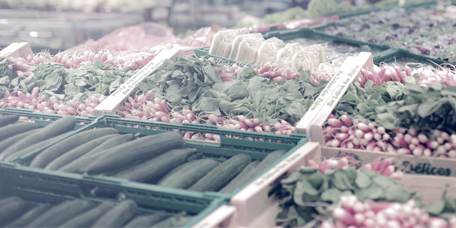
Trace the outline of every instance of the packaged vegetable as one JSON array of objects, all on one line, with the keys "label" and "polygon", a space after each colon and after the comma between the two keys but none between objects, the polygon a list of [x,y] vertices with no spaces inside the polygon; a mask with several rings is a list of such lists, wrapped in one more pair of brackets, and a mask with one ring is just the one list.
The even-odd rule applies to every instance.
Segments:
[{"label": "packaged vegetable", "polygon": [[238,52],[236,59],[236,61],[240,61],[251,64],[255,63],[255,62],[257,58],[258,50],[261,45],[264,41],[264,39],[261,35],[261,37],[248,37],[243,40],[239,45]]},{"label": "packaged vegetable", "polygon": [[229,59],[236,59],[237,55],[238,55],[239,47],[240,43],[246,38],[250,37],[257,38],[263,38],[263,36],[259,33],[254,33],[252,34],[242,34],[237,36],[232,42],[232,46],[231,51],[229,55]]},{"label": "packaged vegetable", "polygon": [[209,49],[209,54],[215,55],[227,58],[231,52],[232,42],[235,38],[237,36],[241,34],[246,34],[250,31],[246,28],[241,28],[243,29],[239,29],[225,30],[221,31],[216,34],[213,39],[210,50]]},{"label": "packaged vegetable", "polygon": [[255,63],[255,65],[260,66],[262,66],[268,63],[272,63],[275,61],[276,57],[278,51],[285,46],[284,42],[281,40],[277,38],[273,37],[263,42],[263,43],[258,50],[258,57]]},{"label": "packaged vegetable", "polygon": [[299,52],[303,49],[303,45],[302,47],[299,43],[292,42],[294,43],[289,43],[283,48],[279,50],[276,56],[276,62],[280,68],[285,68],[285,69],[290,67],[291,57],[292,59],[293,55]]}]

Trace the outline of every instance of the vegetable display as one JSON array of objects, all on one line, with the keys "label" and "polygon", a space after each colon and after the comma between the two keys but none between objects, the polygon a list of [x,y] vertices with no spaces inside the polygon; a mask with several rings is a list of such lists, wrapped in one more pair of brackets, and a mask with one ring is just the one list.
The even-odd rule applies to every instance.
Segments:
[{"label": "vegetable display", "polygon": [[52,204],[46,203],[38,205],[21,198],[14,196],[0,200],[0,226],[5,227],[182,227],[194,217],[187,216],[185,212],[179,213],[173,216],[169,216],[164,211],[145,215],[137,215],[138,210],[138,206],[135,201],[128,199],[124,200],[117,204],[111,201],[105,201],[99,204],[87,200],[77,199],[56,204]]}]

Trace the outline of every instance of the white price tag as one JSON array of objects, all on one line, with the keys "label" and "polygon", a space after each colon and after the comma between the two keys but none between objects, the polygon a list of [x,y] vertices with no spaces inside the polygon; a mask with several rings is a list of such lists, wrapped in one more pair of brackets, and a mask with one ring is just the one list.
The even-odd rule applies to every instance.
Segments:
[{"label": "white price tag", "polygon": [[0,56],[5,57],[13,57],[17,58],[19,57],[26,58],[28,55],[33,54],[30,44],[27,42],[22,42],[20,43],[13,43],[8,46],[2,50],[0,52]]}]

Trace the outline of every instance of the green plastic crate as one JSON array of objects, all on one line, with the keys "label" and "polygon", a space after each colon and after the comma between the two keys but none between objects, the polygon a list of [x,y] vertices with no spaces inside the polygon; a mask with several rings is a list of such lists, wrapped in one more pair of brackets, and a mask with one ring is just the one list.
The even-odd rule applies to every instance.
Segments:
[{"label": "green plastic crate", "polygon": [[440,65],[441,64],[448,63],[445,61],[440,59],[436,59],[429,57],[421,55],[414,54],[409,52],[409,51],[402,49],[389,49],[385,51],[377,54],[373,55],[373,60],[375,64],[378,64],[382,62],[387,63],[394,63],[396,59],[397,60],[407,60],[407,62],[424,63],[428,63],[430,64],[435,63]]},{"label": "green plastic crate", "polygon": [[65,174],[27,168],[12,164],[0,163],[0,197],[17,196],[36,204],[48,203],[57,204],[66,200],[83,199],[99,202],[110,200],[117,202],[119,201],[115,199],[110,199],[92,196],[89,191],[95,187],[102,187],[123,190],[125,198],[134,200],[138,205],[138,215],[144,214],[148,214],[160,211],[165,211],[170,215],[185,211],[190,215],[195,216],[195,218],[183,227],[190,227],[198,222],[224,203],[224,199],[220,198],[210,197],[202,193],[190,192],[181,193],[182,191],[171,189],[167,191],[157,190],[155,186],[140,184],[126,181],[110,180],[107,177],[103,182],[99,179],[95,180],[81,175]]},{"label": "green plastic crate", "polygon": [[[63,115],[51,114],[41,113],[35,112],[31,110],[12,108],[7,108],[3,109],[0,109],[0,114],[3,115],[15,115],[32,118],[36,124],[37,124],[41,127],[47,126],[49,124],[63,117]],[[95,121],[98,117],[92,117],[92,116],[87,118],[81,117],[76,117],[77,123],[75,129],[78,129]]]},{"label": "green plastic crate", "polygon": [[[187,131],[198,133],[210,133],[220,135],[221,143],[187,141],[186,146],[192,148],[196,148],[198,152],[203,153],[205,158],[210,158],[222,162],[237,154],[243,153],[248,155],[254,160],[265,158],[270,152],[282,149],[289,152],[270,167],[272,167],[303,145],[308,141],[308,136],[304,135],[294,134],[290,136],[231,130],[221,129],[216,126],[207,126],[199,124],[176,124],[157,122],[144,121],[121,118],[119,116],[105,115],[91,124],[77,131],[79,132],[90,129],[104,127],[113,127],[123,134],[131,133],[143,135],[152,135],[170,131],[176,131],[180,132]],[[19,158],[12,162],[17,164],[18,166],[31,172],[45,172],[45,170],[25,167],[43,150],[59,141],[55,142]],[[105,181],[122,183],[130,181],[115,178],[99,176],[84,176],[77,174],[71,174],[51,171],[45,173],[53,173],[62,177],[70,176],[82,178],[87,178],[104,183]],[[201,193],[192,191],[167,188],[151,185],[135,183],[141,186],[147,186],[165,192],[174,191],[191,194]],[[229,200],[229,198],[241,189],[237,189],[228,195],[211,192],[205,194],[222,198]],[[259,139],[257,141],[250,139]],[[235,136],[240,138],[233,138]]]}]

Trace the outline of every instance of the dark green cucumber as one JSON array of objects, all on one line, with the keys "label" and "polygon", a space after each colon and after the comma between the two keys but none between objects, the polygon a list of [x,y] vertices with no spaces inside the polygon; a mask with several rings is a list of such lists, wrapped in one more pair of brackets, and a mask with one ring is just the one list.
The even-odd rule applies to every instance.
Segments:
[{"label": "dark green cucumber", "polygon": [[113,128],[97,128],[99,129],[94,129],[81,132],[77,134],[67,138],[51,146],[43,151],[34,158],[31,163],[29,167],[36,168],[43,168],[53,160],[65,153],[76,147],[92,140],[98,138],[111,134],[118,134],[117,130]]},{"label": "dark green cucumber", "polygon": [[128,199],[123,201],[110,210],[98,219],[92,227],[121,227],[127,222],[136,214],[137,210],[137,204],[132,200]]},{"label": "dark green cucumber", "polygon": [[108,135],[98,138],[94,139],[75,148],[63,154],[48,164],[44,169],[49,170],[56,170],[66,165],[90,151],[106,141],[116,136],[118,136],[114,134],[110,134],[112,135]]},{"label": "dark green cucumber", "polygon": [[99,205],[95,208],[77,216],[73,218],[61,225],[61,227],[90,227],[102,216],[110,210],[114,208],[115,204],[111,201],[105,201]]},{"label": "dark green cucumber", "polygon": [[33,205],[28,202],[21,200],[17,201],[14,201],[0,207],[0,227],[2,227],[7,224],[19,218],[20,217],[33,207]]},{"label": "dark green cucumber", "polygon": [[125,225],[123,228],[148,228],[167,218],[169,216],[164,212],[160,212],[158,213],[150,215],[140,216],[138,216],[136,217]]},{"label": "dark green cucumber", "polygon": [[94,203],[89,201],[83,200],[74,200],[72,201],[66,201],[54,207],[47,211],[39,217],[32,222],[25,227],[57,227],[76,216],[77,216],[94,207]]},{"label": "dark green cucumber", "polygon": [[227,194],[232,193],[233,190],[238,187],[239,183],[245,178],[243,177],[247,175],[261,162],[258,160],[251,163],[247,166],[233,179],[224,187],[218,192]]},{"label": "dark green cucumber", "polygon": [[199,160],[194,160],[184,164],[174,169],[159,181],[157,185],[161,186],[166,187],[178,188],[185,189],[191,186],[195,183],[205,175],[220,164],[220,163],[214,160],[210,159],[201,159]]},{"label": "dark green cucumber", "polygon": [[186,160],[189,162],[194,160],[201,159],[203,157],[203,153],[196,153],[194,154]]},{"label": "dark green cucumber", "polygon": [[265,158],[253,169],[249,172],[242,175],[241,174],[239,175],[219,192],[223,193],[227,193],[226,194],[230,193],[237,188],[242,187],[269,167],[275,162],[281,158],[287,152],[284,150],[279,150],[271,152],[266,158]]},{"label": "dark green cucumber", "polygon": [[193,185],[188,190],[201,191],[218,191],[223,187],[234,177],[243,170],[246,166],[252,162],[251,157],[245,154],[239,154],[224,162],[218,166],[208,173]]},{"label": "dark green cucumber", "polygon": [[113,176],[120,178],[138,182],[146,182],[160,178],[164,176],[174,168],[186,162],[189,157],[195,153],[196,149],[190,148],[186,148],[182,149],[177,149],[171,150],[153,159],[138,165],[119,173]]},{"label": "dark green cucumber", "polygon": [[4,227],[24,227],[26,226],[34,220],[36,219],[47,211],[52,208],[52,205],[48,204],[42,204],[44,205],[40,205],[30,210],[22,216]]},{"label": "dark green cucumber", "polygon": [[3,127],[15,122],[18,121],[19,117],[20,116],[14,115],[9,115],[7,116],[0,116],[0,127]]},{"label": "dark green cucumber", "polygon": [[20,198],[15,196],[13,197],[9,197],[1,200],[0,203],[0,207],[5,205],[11,202],[19,201],[23,200]]},{"label": "dark green cucumber", "polygon": [[30,146],[51,138],[55,137],[64,133],[74,130],[76,124],[76,120],[74,116],[65,116],[61,118],[41,129],[35,134],[26,137],[20,140],[5,151],[7,153],[11,153],[11,151],[19,151],[26,148]]},{"label": "dark green cucumber", "polygon": [[151,227],[152,228],[158,228],[171,227],[175,228],[184,226],[187,223],[193,219],[193,217],[191,216],[184,216],[179,214],[179,215],[174,216],[164,220],[162,222],[158,223]]},{"label": "dark green cucumber", "polygon": [[0,128],[0,141],[6,140],[6,139],[25,132],[33,130],[38,128],[38,125],[35,123],[27,122],[23,122],[17,124],[5,126]]},{"label": "dark green cucumber", "polygon": [[143,137],[139,139],[125,143],[119,146],[109,149],[109,152],[98,158],[82,171],[92,174],[108,173],[119,169],[119,168],[149,160],[169,150],[185,147],[185,142],[181,134],[177,132],[167,132],[165,133]]},{"label": "dark green cucumber", "polygon": [[14,136],[6,139],[0,142],[0,160],[4,157],[6,153],[4,153],[6,149],[16,143],[21,139],[27,136],[35,133],[41,129],[33,129],[35,130],[25,132]]},{"label": "dark green cucumber", "polygon": [[34,151],[51,143],[63,137],[72,133],[73,132],[69,132],[62,134],[52,138],[48,139],[36,144],[30,146],[26,148],[19,151],[9,151],[12,152],[4,156],[5,157],[1,160],[8,161],[10,161],[18,157],[20,157],[28,154]]},{"label": "dark green cucumber", "polygon": [[81,169],[86,167],[96,159],[101,156],[106,152],[104,151],[114,147],[115,147],[132,140],[136,137],[132,134],[127,134],[123,135],[117,135],[113,138],[108,140],[87,153],[68,164],[59,169],[58,170],[58,171],[65,172],[77,173]]}]

